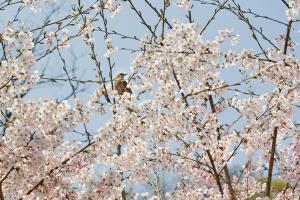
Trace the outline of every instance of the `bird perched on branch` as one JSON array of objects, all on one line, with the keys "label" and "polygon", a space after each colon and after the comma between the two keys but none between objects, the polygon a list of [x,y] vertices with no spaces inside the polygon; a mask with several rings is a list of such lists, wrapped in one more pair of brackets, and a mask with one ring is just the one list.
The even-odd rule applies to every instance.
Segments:
[{"label": "bird perched on branch", "polygon": [[120,73],[116,76],[116,77],[114,81],[114,86],[117,91],[118,91],[118,95],[123,95],[125,91],[126,92],[132,94],[131,88],[127,87],[127,83],[124,79],[124,77],[128,74]]}]

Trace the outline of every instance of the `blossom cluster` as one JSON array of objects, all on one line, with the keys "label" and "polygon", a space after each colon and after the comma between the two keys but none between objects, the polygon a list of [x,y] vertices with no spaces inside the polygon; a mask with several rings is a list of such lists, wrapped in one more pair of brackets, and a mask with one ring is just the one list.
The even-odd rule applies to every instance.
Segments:
[{"label": "blossom cluster", "polygon": [[[74,97],[74,101],[45,99],[29,100],[23,98],[26,93],[39,84],[40,75],[33,68],[37,61],[34,49],[37,43],[31,31],[15,30],[11,25],[5,29],[1,41],[4,46],[4,56],[0,63],[0,109],[1,113],[0,164],[0,197],[11,199],[120,199],[169,199],[250,199],[254,198],[275,199],[296,199],[300,196],[299,183],[299,131],[299,125],[297,121],[300,98],[300,60],[290,51],[271,48],[265,49],[263,58],[250,48],[239,51],[223,50],[229,40],[233,46],[238,43],[240,37],[231,29],[220,30],[215,39],[207,40],[201,35],[203,29],[195,23],[183,23],[175,22],[172,26],[172,30],[165,32],[162,38],[144,37],[140,39],[141,52],[137,54],[132,62],[131,71],[133,75],[127,85],[133,92],[120,95],[114,90],[113,79],[108,83],[102,76],[102,67],[95,53],[91,53],[92,58],[96,63],[100,87],[91,95],[86,104]],[[84,18],[85,23],[78,25],[79,31],[78,36],[82,36],[88,45],[94,48],[92,34],[95,30],[93,18]],[[173,174],[179,177],[170,190],[164,191],[159,188],[158,177],[153,184],[153,179],[159,172]],[[98,12],[108,9],[113,16],[120,8],[119,2],[114,0],[103,0],[91,6]],[[106,114],[106,123],[94,133],[87,131],[87,124],[98,116]],[[58,49],[71,45],[68,29],[62,28],[62,37],[53,48]],[[272,194],[266,197],[266,189],[276,177],[285,183],[283,188],[276,191],[272,188]],[[147,183],[153,188],[153,194],[143,192],[129,193],[130,189],[137,185],[142,185]],[[106,49],[105,57],[110,57],[117,49],[109,37],[105,37]],[[293,20],[297,15],[299,2],[295,0],[290,3],[288,16]],[[57,31],[43,35],[49,45],[45,52],[51,52],[52,40],[57,37]],[[75,142],[66,138],[71,132],[81,135],[85,140],[81,142]],[[177,6],[190,10],[193,6],[189,0],[177,1]],[[236,70],[239,74],[233,83],[223,73]],[[241,169],[234,171],[234,162],[242,157]],[[22,1],[27,5],[36,5],[39,1]],[[253,91],[258,84],[263,90]],[[75,79],[67,78],[71,85]],[[270,175],[270,167],[274,168]]]},{"label": "blossom cluster", "polygon": [[190,0],[178,0],[176,4],[177,7],[184,8],[188,10],[190,10],[192,6],[192,2],[191,4]]},{"label": "blossom cluster", "polygon": [[57,0],[23,0],[21,1],[24,5],[25,6],[30,6],[30,9],[35,13],[41,12],[42,10],[39,6],[39,4],[54,2]]},{"label": "blossom cluster", "polygon": [[[228,31],[220,32],[221,36],[211,41],[204,41],[200,36],[201,29],[194,24],[175,24],[171,33],[167,34],[161,46],[152,45],[148,43],[142,43],[145,51],[137,56],[133,63],[133,73],[139,73],[137,83],[130,86],[138,90],[149,91],[150,98],[134,103],[135,97],[131,95],[129,100],[133,105],[117,100],[121,107],[115,110],[116,116],[123,115],[118,120],[114,119],[114,126],[110,123],[108,128],[112,128],[111,132],[118,130],[116,138],[121,137],[123,142],[130,146],[134,137],[151,138],[150,144],[162,149],[163,154],[157,154],[148,147],[153,157],[148,159],[150,163],[144,165],[145,173],[149,174],[148,169],[156,170],[163,166],[165,170],[175,171],[181,175],[182,179],[174,192],[167,195],[171,198],[184,199],[188,193],[190,199],[197,199],[201,195],[209,199],[222,198],[215,182],[215,174],[206,172],[206,167],[212,164],[208,152],[213,160],[216,170],[222,172],[226,166],[230,164],[237,147],[239,154],[246,153],[249,178],[240,180],[238,176],[231,176],[232,183],[240,185],[236,188],[236,194],[241,200],[262,192],[265,187],[255,176],[264,176],[263,163],[268,163],[271,144],[275,126],[279,129],[277,152],[282,152],[279,157],[287,156],[285,141],[289,138],[294,149],[299,131],[293,122],[295,104],[299,102],[299,81],[298,59],[290,55],[286,56],[279,52],[269,51],[269,57],[272,61],[261,61],[253,54],[252,50],[244,50],[240,53],[231,51],[221,51],[220,45],[227,39],[231,39],[228,35]],[[259,77],[263,77],[264,81],[278,85],[275,89],[256,98],[244,99],[238,96],[219,102],[218,97],[225,94],[231,87],[219,73],[220,69],[229,69],[239,65],[240,71],[247,72],[251,71],[252,76],[242,78],[240,82],[234,85],[241,85],[246,78],[254,82]],[[219,120],[219,116],[231,107],[235,109],[247,121],[241,133],[227,128]],[[290,156],[297,160],[294,154],[289,154],[288,158],[280,161],[281,165],[277,170],[281,173],[281,178],[289,182],[286,177],[296,176],[297,170],[292,170],[296,163],[290,160]],[[288,189],[283,193],[277,194],[279,198],[295,196],[300,192]],[[171,147],[172,139],[176,140],[181,145],[175,152]],[[223,198],[230,199],[228,187],[225,183],[223,190]],[[127,136],[125,138],[118,134],[119,130]],[[139,169],[135,169],[131,176],[134,176],[134,172],[139,173]],[[292,178],[289,184],[297,184]],[[258,159],[253,157],[260,152]],[[109,132],[108,137],[114,134]],[[174,165],[175,169],[169,168]],[[216,108],[207,109],[212,106]]]},{"label": "blossom cluster", "polygon": [[[61,176],[53,173],[50,177],[46,175],[62,164],[62,160],[66,159],[81,145],[75,144],[70,144],[64,139],[66,133],[71,131],[79,124],[85,123],[90,119],[92,112],[102,112],[103,110],[100,100],[101,91],[95,91],[87,105],[83,105],[79,100],[75,100],[75,104],[72,108],[67,101],[57,101],[46,99],[37,100],[37,101],[24,100],[23,95],[33,88],[38,84],[39,78],[38,72],[31,70],[34,63],[32,33],[23,31],[17,32],[11,27],[7,27],[3,35],[3,42],[5,42],[5,60],[1,60],[0,97],[0,101],[2,129],[0,141],[0,176],[2,178],[1,192],[8,198],[33,198],[37,196],[48,198],[50,194],[60,199],[65,195],[71,196],[76,193],[71,191],[72,183]],[[29,191],[42,180],[43,185],[34,192]]]},{"label": "blossom cluster", "polygon": [[289,7],[286,11],[286,15],[287,15],[289,20],[294,20],[298,19],[299,12],[300,8],[300,1],[298,0],[291,0],[288,5],[289,5]]},{"label": "blossom cluster", "polygon": [[93,5],[93,7],[96,11],[100,11],[102,9],[108,9],[110,12],[110,16],[113,17],[118,13],[120,12],[121,8],[121,6],[119,2],[117,1],[119,0],[103,0],[105,1],[98,2]]}]

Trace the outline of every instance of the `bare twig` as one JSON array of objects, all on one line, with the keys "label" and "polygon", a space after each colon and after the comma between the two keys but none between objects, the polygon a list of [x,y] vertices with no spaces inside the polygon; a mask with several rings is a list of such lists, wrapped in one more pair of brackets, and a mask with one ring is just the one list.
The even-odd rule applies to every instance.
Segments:
[{"label": "bare twig", "polygon": [[201,30],[200,34],[201,36],[211,22],[215,19],[215,17],[219,11],[223,9],[225,4],[229,1],[227,0],[224,2],[224,3],[217,8],[215,9],[214,13],[210,19],[208,21],[202,30]]}]

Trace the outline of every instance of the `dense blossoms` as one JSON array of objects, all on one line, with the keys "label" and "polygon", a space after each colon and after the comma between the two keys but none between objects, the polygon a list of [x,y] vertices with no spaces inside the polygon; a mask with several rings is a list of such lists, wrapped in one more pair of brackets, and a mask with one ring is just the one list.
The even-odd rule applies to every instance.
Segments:
[{"label": "dense blossoms", "polygon": [[293,0],[289,2],[289,7],[286,11],[286,15],[287,15],[289,20],[294,20],[298,18],[299,14],[300,5],[300,1],[298,0]]},{"label": "dense blossoms", "polygon": [[[260,56],[253,49],[225,50],[226,44],[236,45],[240,37],[231,29],[219,30],[214,39],[207,40],[202,34],[203,28],[192,22],[188,23],[173,22],[171,30],[165,31],[160,38],[154,34],[142,38],[122,36],[139,41],[140,49],[132,61],[130,78],[127,85],[133,92],[119,95],[113,85],[112,71],[114,67],[110,58],[119,49],[114,47],[110,36],[119,33],[107,31],[107,23],[104,8],[112,15],[120,10],[121,2],[110,0],[93,3],[89,9],[97,11],[94,18],[83,16],[85,12],[82,7],[72,14],[76,17],[81,16],[82,23],[78,23],[75,35],[58,21],[58,31],[45,33],[41,40],[35,40],[32,32],[21,29],[17,31],[10,24],[2,34],[3,58],[0,63],[0,109],[1,113],[0,162],[0,199],[156,199],[278,199],[297,199],[300,194],[299,186],[300,160],[299,115],[300,91],[300,61],[295,55],[287,38],[283,51],[277,47],[266,48]],[[41,57],[35,50],[38,43],[46,44],[45,55],[57,50],[67,77],[64,81],[68,82],[72,88],[73,100],[55,100],[48,98],[33,100],[23,98],[29,91],[38,86],[43,76],[33,69]],[[71,77],[66,68],[66,61],[62,55],[62,47],[71,47],[71,39],[80,35],[89,49],[89,54],[96,67],[98,88],[93,92],[85,103],[76,97],[74,84],[78,77]],[[98,56],[95,52],[95,30],[104,32],[103,46],[107,49],[104,55],[108,62],[111,80],[105,80]],[[160,181],[161,173],[176,177],[176,181],[170,181],[170,188],[163,190]],[[93,120],[100,121],[105,117],[105,122],[103,126],[97,124],[97,131],[93,132],[88,131],[87,124]],[[288,14],[290,20],[297,16],[297,1],[289,3]],[[176,1],[176,5],[191,11],[192,1]],[[150,185],[152,193],[135,191],[135,186]],[[96,27],[96,17],[100,12],[105,28]],[[72,141],[73,133],[79,134],[83,140],[79,142]],[[230,71],[237,74],[233,81],[225,75]],[[26,5],[35,5],[40,1],[22,1]],[[284,185],[280,188],[275,187],[276,180]],[[238,159],[241,168],[234,168]],[[144,21],[142,14],[137,11],[138,16]],[[151,26],[145,26],[152,32]],[[134,3],[130,7],[135,10]],[[258,85],[260,89],[252,89]]]},{"label": "dense blossoms", "polygon": [[[87,121],[94,110],[101,112],[102,109],[96,106],[102,93],[98,91],[95,92],[86,106],[83,106],[79,100],[75,101],[75,105],[72,109],[67,101],[57,102],[52,100],[46,99],[38,101],[30,101],[22,99],[23,95],[37,84],[39,77],[36,71],[31,72],[31,65],[34,63],[32,51],[33,46],[31,33],[21,32],[14,34],[12,28],[8,27],[3,37],[7,42],[6,53],[6,60],[1,61],[1,78],[0,82],[1,86],[0,94],[1,112],[6,113],[1,120],[5,121],[3,132],[0,139],[0,175],[6,183],[1,185],[1,193],[8,198],[20,198],[29,195],[30,187],[33,187],[42,178],[45,188],[41,188],[34,193],[32,197],[38,194],[47,198],[50,193],[58,197],[65,194],[71,195],[70,191],[71,185],[61,177],[57,176],[45,177],[49,172],[61,164],[62,160],[67,159],[71,154],[73,149],[81,146],[77,144],[69,144],[64,139],[64,134],[72,129],[77,125]],[[14,56],[16,47],[22,53],[16,56]],[[17,184],[24,185],[16,190],[15,185]]]}]

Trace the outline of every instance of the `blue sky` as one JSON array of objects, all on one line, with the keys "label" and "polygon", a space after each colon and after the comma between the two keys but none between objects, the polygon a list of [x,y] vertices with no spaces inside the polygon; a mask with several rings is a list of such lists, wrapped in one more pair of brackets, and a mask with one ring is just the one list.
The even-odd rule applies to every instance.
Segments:
[{"label": "blue sky", "polygon": [[[224,50],[230,48],[236,51],[246,48],[259,49],[257,44],[252,38],[250,29],[246,23],[242,22],[235,16],[227,10],[222,10],[216,15],[215,19],[208,27],[202,36],[204,40],[214,39],[218,34],[218,29],[232,29],[241,36],[239,44],[233,47],[228,44],[223,46]],[[76,70],[73,75],[70,70],[69,74],[83,80],[97,80],[95,76],[95,67],[88,54],[88,50],[84,42],[80,37],[73,40],[70,48],[61,50],[62,54],[66,61],[67,69],[71,70],[72,66],[75,65]],[[119,33],[130,36],[135,36],[139,38],[149,34],[145,26],[141,24],[139,19],[134,11],[129,7],[129,3],[122,2],[122,11],[113,18],[106,13],[108,20],[108,28],[110,32],[114,30]],[[47,4],[42,7],[42,13],[35,14],[27,8],[20,14],[20,18],[25,21],[30,29],[41,26],[50,12],[55,8],[61,7],[51,17],[52,21],[63,18],[66,14],[71,12],[71,5],[78,2],[74,0],[70,1],[65,1],[57,0],[54,6]],[[243,10],[250,10],[255,13],[273,18],[287,23],[285,12],[286,6],[279,0],[237,0],[236,3],[240,4]],[[26,97],[26,99],[37,100],[41,98],[48,98],[61,100],[72,91],[70,85],[66,82],[54,82],[56,83],[42,84],[33,89]],[[57,51],[51,56],[48,56],[37,63],[33,68],[40,71],[46,77],[54,77],[60,74],[64,74],[62,68],[62,61],[60,60]],[[261,27],[264,34],[269,38],[273,39],[286,31],[286,27],[280,24],[272,22],[263,18],[253,17],[253,15],[247,15],[251,23],[257,28]],[[215,7],[210,5],[204,5],[197,1],[192,1],[194,5],[192,12],[193,19],[200,27],[204,26],[214,13]],[[130,73],[129,68],[132,60],[136,54],[129,51],[124,51],[120,50],[111,57],[116,66],[113,71],[114,75],[120,72]],[[96,41],[96,50],[104,72],[108,78],[108,64],[106,59],[103,55],[106,50],[102,32],[95,32],[94,37]],[[147,22],[152,25],[158,22],[157,15],[146,4],[143,0],[132,0],[136,7],[140,11]],[[175,1],[172,1],[172,5],[167,11],[167,18],[171,23],[175,20],[183,23],[187,23],[186,10],[175,6]],[[138,49],[138,45],[137,41],[130,39],[122,39],[118,36],[112,35],[112,41],[114,46],[120,48]],[[97,89],[100,85],[88,83],[79,87],[87,89],[83,92],[76,96],[83,101],[87,101],[93,91]],[[17,6],[12,6],[11,8],[3,12],[0,18],[0,28],[3,29],[7,22],[12,19],[16,12]],[[221,71],[221,76],[230,83],[236,82],[240,79],[240,75],[235,69]],[[96,116],[88,125],[89,129],[95,131],[106,122],[110,115]],[[220,119],[225,122],[232,116],[232,112],[225,112]],[[163,5],[163,0],[152,0],[151,3],[160,9]],[[260,93],[265,92],[260,84],[254,84],[254,89]],[[296,30],[292,38],[295,42],[299,38],[299,34]],[[81,3],[86,6],[90,5],[95,1],[86,0]],[[103,28],[103,22],[100,20],[94,24]],[[261,40],[265,49],[271,45]],[[69,32],[75,31],[78,27],[72,27]],[[299,25],[295,23],[294,29],[299,28]],[[74,98],[69,98],[71,104]],[[295,54],[300,54],[297,50]]]},{"label": "blue sky", "polygon": [[[213,39],[218,35],[218,29],[233,28],[236,33],[240,35],[240,43],[234,47],[226,46],[223,48],[231,48],[237,51],[246,48],[258,49],[257,45],[251,37],[251,32],[246,24],[238,20],[237,17],[225,10],[218,13],[215,20],[209,26],[203,35],[203,39]],[[75,76],[84,80],[90,79],[95,80],[94,64],[89,57],[87,49],[83,41],[78,38],[72,42],[71,48],[63,50],[62,53],[67,62],[67,66],[70,69],[74,61],[72,54],[75,54],[77,58],[76,63],[77,70]],[[123,7],[121,12],[113,18],[108,17],[108,26],[110,30],[114,30],[125,35],[141,37],[148,34],[147,29],[142,25],[134,12],[130,9],[128,4],[122,2]],[[250,1],[240,0],[236,3],[240,3],[244,10],[250,9],[254,12],[276,18],[282,21],[287,22],[285,14],[285,8],[280,0],[252,0]],[[66,83],[46,85],[48,86],[39,86],[30,93],[27,98],[37,98],[47,96],[51,98],[61,98],[65,97],[66,92],[71,92],[70,86]],[[57,57],[57,51],[53,56],[46,57],[34,67],[40,71],[46,66],[45,77],[51,77],[56,75],[62,71],[62,63]],[[285,27],[261,18],[249,17],[250,21],[258,27],[262,27],[264,33],[272,39],[282,33],[285,33]],[[195,23],[202,27],[212,15],[215,7],[208,5],[201,5],[198,1],[194,1],[194,6],[192,12]],[[130,63],[136,54],[126,51],[120,51],[112,55],[112,61],[116,63],[114,74],[121,72],[129,72]],[[31,11],[23,11],[23,18],[30,27],[37,27],[41,25],[45,17],[45,13],[52,11],[46,6],[40,14],[33,15]],[[105,52],[105,46],[102,33],[97,31],[94,35],[96,42],[96,49],[102,65],[104,72],[108,73],[106,59],[102,56]],[[156,14],[141,0],[134,0],[134,2],[141,11],[148,23],[153,24],[157,22]],[[171,6],[167,13],[169,21],[176,20],[180,22],[187,22],[187,18],[185,17],[186,11],[183,9]],[[138,45],[136,41],[128,39],[121,39],[118,37],[112,36],[114,46],[137,49]],[[61,9],[51,18],[58,19],[70,12],[70,5],[76,1],[65,2],[60,0],[55,3],[59,5],[63,2]],[[0,25],[1,29],[11,17],[15,12],[13,8],[2,14],[6,16],[0,18]],[[87,92],[78,95],[81,99],[86,100],[93,90],[98,86],[95,84],[90,84]],[[236,77],[229,73],[223,75],[230,81]],[[153,4],[162,6],[162,0],[152,0]],[[88,6],[93,1],[87,0],[83,3]],[[292,36],[295,40],[300,36],[297,34]],[[96,25],[101,24],[102,28],[102,21],[97,21]],[[265,47],[269,47],[267,43],[262,42]],[[47,87],[47,92],[44,91]]]},{"label": "blue sky", "polygon": [[[246,23],[242,22],[235,16],[227,10],[222,10],[216,15],[215,19],[206,30],[203,35],[204,40],[214,39],[218,34],[218,29],[234,29],[235,33],[240,34],[240,43],[232,48],[229,44],[223,46],[224,49],[231,48],[236,51],[246,48],[259,49],[257,44],[252,38],[250,30]],[[70,71],[75,62],[76,71],[70,76],[75,76],[79,79],[84,80],[97,80],[95,76],[95,67],[88,54],[88,50],[85,44],[81,38],[77,38],[73,40],[70,48],[62,50],[62,54],[66,61],[67,67]],[[140,37],[149,34],[145,26],[141,24],[139,19],[134,11],[130,9],[129,4],[122,2],[122,11],[113,18],[108,16],[108,27],[110,31],[114,30],[125,35]],[[20,14],[20,18],[25,21],[30,29],[41,26],[49,13],[55,8],[60,7],[51,18],[53,21],[61,18],[71,11],[71,5],[78,2],[74,0],[70,1],[65,1],[57,0],[53,7],[48,4],[42,6],[42,13],[35,14],[27,8]],[[236,2],[240,4],[243,10],[250,10],[255,13],[277,19],[287,23],[285,12],[286,6],[279,0],[237,0]],[[66,82],[55,82],[57,83],[43,84],[38,86],[28,93],[26,99],[36,100],[40,98],[50,98],[60,100],[71,93],[71,86]],[[63,74],[62,63],[56,51],[54,54],[43,59],[36,64],[33,68],[40,71],[46,77],[54,77],[60,74]],[[249,19],[257,28],[261,27],[265,35],[273,39],[286,31],[286,27],[277,23],[272,22],[263,18],[253,17],[253,15],[248,15]],[[192,11],[193,20],[202,28],[213,14],[215,7],[210,5],[204,5],[197,1],[192,1],[194,4]],[[114,74],[125,72],[129,73],[130,63],[136,54],[129,51],[120,51],[112,55],[111,61],[115,63]],[[95,32],[94,37],[96,40],[96,50],[102,66],[104,73],[108,75],[108,64],[106,59],[103,55],[105,52],[105,45],[102,32]],[[152,25],[156,23],[158,19],[155,13],[147,6],[143,0],[133,0],[133,2],[140,11],[148,23]],[[171,6],[167,11],[167,17],[170,22],[175,20],[183,23],[188,22],[185,9],[174,7],[175,1],[173,1]],[[113,45],[122,48],[127,48],[138,49],[138,45],[137,41],[130,39],[121,39],[120,37],[112,35]],[[12,6],[7,10],[3,11],[0,20],[0,30],[12,19],[16,12],[17,6]],[[100,86],[97,84],[91,84],[89,83],[81,86],[81,88],[86,88],[85,92],[78,93],[78,98],[84,101],[87,101],[92,92]],[[234,70],[225,70],[220,73],[230,84],[240,79],[238,72]],[[109,116],[102,116],[99,118],[94,118],[88,126],[94,131],[104,124]],[[159,8],[163,5],[163,0],[152,0],[151,3]],[[291,35],[294,41],[299,40],[300,33],[296,31]],[[264,92],[258,83],[253,87],[259,92]],[[81,2],[86,6],[95,1],[86,0]],[[103,28],[103,22],[100,20],[94,24]],[[265,49],[271,45],[261,40]],[[294,29],[299,30],[299,25],[295,23]],[[224,114],[224,121],[229,115]],[[76,30],[75,26],[69,31]],[[70,98],[71,104],[74,100]],[[298,50],[295,54],[299,54]]]}]

